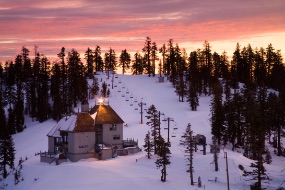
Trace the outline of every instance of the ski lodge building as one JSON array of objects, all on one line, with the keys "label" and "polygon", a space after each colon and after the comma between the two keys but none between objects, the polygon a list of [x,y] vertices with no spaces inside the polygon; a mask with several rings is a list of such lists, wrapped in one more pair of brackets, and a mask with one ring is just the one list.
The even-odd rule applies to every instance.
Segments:
[{"label": "ski lodge building", "polygon": [[115,157],[119,155],[126,155],[135,153],[139,151],[138,143],[132,139],[123,140],[123,127],[124,122],[116,112],[112,109],[110,105],[95,105],[89,112],[89,105],[87,101],[81,104],[81,112],[62,118],[52,129],[47,135],[48,137],[48,152],[41,153],[41,162],[51,163],[56,161],[56,165],[68,160],[75,162],[82,159],[93,158],[98,158],[99,160],[103,160]]}]

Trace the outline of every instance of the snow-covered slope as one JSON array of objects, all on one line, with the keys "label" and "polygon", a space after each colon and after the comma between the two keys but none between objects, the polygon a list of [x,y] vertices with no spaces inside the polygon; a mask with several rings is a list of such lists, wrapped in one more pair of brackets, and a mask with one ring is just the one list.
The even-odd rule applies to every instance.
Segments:
[{"label": "snow-covered slope", "polygon": [[[102,74],[97,77],[106,81],[110,84],[111,96],[108,100],[113,109],[120,115],[127,125],[124,129],[124,139],[131,138],[138,139],[140,148],[143,145],[145,136],[150,127],[146,125],[145,110],[142,125],[141,120],[140,109],[136,110],[135,108],[140,101],[146,103],[145,108],[148,108],[152,104],[165,115],[161,119],[169,117],[175,121],[170,122],[171,160],[171,164],[167,169],[167,180],[164,184],[160,180],[160,170],[156,168],[155,162],[156,158],[147,159],[143,151],[137,154],[127,156],[123,156],[104,161],[99,161],[95,159],[86,159],[75,163],[67,162],[60,165],[41,163],[39,156],[35,156],[35,152],[47,151],[47,134],[56,123],[55,121],[49,120],[43,123],[28,121],[27,128],[23,132],[13,136],[16,149],[16,165],[20,157],[29,159],[23,163],[22,175],[24,180],[14,186],[13,175],[11,175],[4,181],[0,181],[0,188],[5,184],[9,184],[4,189],[105,189],[107,190],[112,189],[123,190],[127,189],[146,190],[156,190],[160,189],[169,190],[198,189],[197,182],[195,186],[190,186],[189,175],[186,171],[186,163],[183,151],[183,147],[179,146],[180,137],[189,122],[195,134],[202,134],[206,136],[208,145],[206,156],[200,150],[194,154],[194,178],[196,183],[200,175],[204,189],[215,190],[227,189],[226,164],[223,150],[219,155],[219,172],[214,172],[213,156],[209,151],[209,144],[211,144],[211,139],[209,117],[209,110],[210,98],[201,96],[199,100],[200,104],[197,111],[191,111],[187,102],[179,102],[173,88],[169,82],[159,83],[157,77],[148,77],[145,75],[134,76],[130,75],[120,75],[115,80],[116,87],[112,90],[111,77],[108,81],[106,76]],[[249,189],[249,184],[253,183],[242,176],[242,171],[237,168],[240,163],[247,169],[252,161],[244,157],[240,153],[234,152],[225,148],[224,151],[227,152],[229,169],[230,189],[235,190]],[[273,164],[264,166],[272,180],[267,184],[263,185],[268,189],[276,189],[285,185],[284,180],[285,171],[284,158],[273,156]],[[167,126],[167,122],[162,122],[162,133],[164,138],[167,139],[167,131],[163,128]],[[95,100],[89,100],[90,106],[94,105]],[[174,131],[173,129],[176,124],[178,130]],[[217,177],[217,182],[212,181]],[[117,92],[119,88],[122,92]],[[134,102],[135,98],[139,102]],[[172,138],[172,134],[177,136]],[[125,101],[127,97],[129,101]]]}]

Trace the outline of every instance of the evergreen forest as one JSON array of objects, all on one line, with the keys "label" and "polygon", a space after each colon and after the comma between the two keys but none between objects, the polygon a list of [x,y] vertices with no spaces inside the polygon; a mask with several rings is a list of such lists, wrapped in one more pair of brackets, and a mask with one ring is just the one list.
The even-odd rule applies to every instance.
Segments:
[{"label": "evergreen forest", "polygon": [[[10,135],[21,132],[26,129],[25,116],[29,116],[35,121],[43,122],[51,118],[58,121],[64,116],[72,114],[77,104],[97,95],[106,97],[110,95],[109,86],[105,85],[99,86],[96,77],[96,72],[106,72],[109,78],[116,72],[124,74],[128,72],[135,76],[144,74],[150,77],[164,77],[170,81],[177,96],[177,102],[188,102],[190,110],[195,111],[199,110],[199,96],[211,96],[210,112],[211,130],[213,138],[218,145],[223,146],[230,145],[233,151],[237,148],[243,148],[244,156],[256,161],[254,165],[258,180],[256,184],[257,190],[261,185],[262,177],[265,173],[263,163],[271,163],[270,156],[265,144],[269,142],[275,149],[275,154],[279,156],[285,156],[285,149],[281,139],[285,136],[285,82],[285,69],[281,50],[276,50],[271,43],[266,47],[254,48],[249,44],[243,48],[237,43],[233,55],[227,55],[227,51],[221,54],[213,52],[209,42],[205,41],[202,48],[189,52],[170,39],[160,47],[148,36],[140,51],[136,52],[133,56],[125,49],[118,53],[111,48],[104,54],[98,44],[94,49],[88,47],[84,55],[84,60],[80,59],[80,54],[74,49],[68,52],[62,47],[57,54],[58,60],[51,63],[48,58],[36,50],[32,52],[24,46],[14,60],[10,60],[0,64],[0,158],[1,168],[13,167],[13,142]],[[161,141],[158,136],[154,145],[148,144],[144,147],[162,154],[169,144]],[[157,125],[154,121],[152,125],[153,131],[146,136],[146,141],[150,144],[150,139]],[[166,179],[166,172],[162,169],[162,180]],[[158,159],[158,167],[165,168],[165,164],[161,164]],[[4,169],[1,173],[4,178],[8,175]],[[92,80],[92,85],[88,84],[87,79]],[[152,155],[150,150],[148,156]]]}]

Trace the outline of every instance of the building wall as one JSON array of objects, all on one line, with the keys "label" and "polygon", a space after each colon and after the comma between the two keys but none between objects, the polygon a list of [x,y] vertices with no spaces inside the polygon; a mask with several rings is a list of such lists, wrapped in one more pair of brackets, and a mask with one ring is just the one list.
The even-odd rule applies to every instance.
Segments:
[{"label": "building wall", "polygon": [[[123,142],[123,124],[117,124],[117,126],[116,130],[110,130],[110,125],[112,124],[104,124],[103,127],[103,140],[104,144],[109,145],[117,145],[119,149],[120,147],[121,149]],[[119,135],[120,137],[120,139],[114,139],[114,135]]]},{"label": "building wall", "polygon": [[55,152],[54,138],[55,137],[48,137],[48,152]]},{"label": "building wall", "polygon": [[101,153],[100,160],[104,160],[108,159],[113,158],[113,149],[109,148],[104,148]]},{"label": "building wall", "polygon": [[79,133],[69,133],[68,136],[68,153],[75,154],[87,153],[87,152],[92,150],[94,149],[95,139],[95,132],[81,132]]},{"label": "building wall", "polygon": [[44,162],[50,164],[55,161],[55,158],[53,157],[40,156],[40,162]]},{"label": "building wall", "polygon": [[82,159],[95,158],[95,153],[91,152],[88,153],[75,154],[71,154],[69,153],[68,152],[67,157],[71,162],[76,162]]}]

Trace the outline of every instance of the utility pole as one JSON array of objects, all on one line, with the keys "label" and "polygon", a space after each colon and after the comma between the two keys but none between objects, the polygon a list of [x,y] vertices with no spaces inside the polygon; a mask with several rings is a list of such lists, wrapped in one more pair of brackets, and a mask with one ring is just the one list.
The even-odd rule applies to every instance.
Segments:
[{"label": "utility pole", "polygon": [[227,179],[227,184],[228,190],[230,190],[229,182],[229,178],[228,167],[227,152],[224,152],[224,157],[226,160],[226,165]]}]

